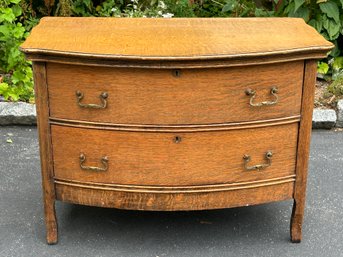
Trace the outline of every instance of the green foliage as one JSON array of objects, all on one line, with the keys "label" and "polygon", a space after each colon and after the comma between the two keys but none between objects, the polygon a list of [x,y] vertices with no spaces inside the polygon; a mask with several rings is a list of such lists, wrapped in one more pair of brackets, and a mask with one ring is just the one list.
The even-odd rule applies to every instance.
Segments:
[{"label": "green foliage", "polygon": [[93,16],[92,14],[94,13],[95,9],[92,1],[90,0],[75,0],[72,5],[71,7],[72,13],[76,16],[80,16],[84,17]]},{"label": "green foliage", "polygon": [[195,17],[194,9],[192,9],[196,6],[190,6],[188,0],[165,0],[164,2],[165,7],[165,11],[174,15],[174,17]]},{"label": "green foliage", "polygon": [[23,13],[20,4],[20,0],[3,0],[0,4],[0,74],[1,78],[0,81],[0,94],[7,100],[11,100],[16,101],[20,100],[27,101],[33,101],[33,85],[32,72],[30,63],[26,61],[24,55],[19,50],[20,45],[28,35],[24,25],[19,20],[19,19]]},{"label": "green foliage", "polygon": [[121,13],[118,14],[118,16],[127,17],[162,17],[162,15],[165,15],[165,11],[166,7],[164,3],[160,1],[155,1],[147,2],[135,0],[131,0],[131,2],[123,6],[122,5]]},{"label": "green foliage", "polygon": [[238,0],[227,0],[224,2],[226,2],[222,9],[223,14],[224,13],[228,13],[230,17],[244,17],[265,16],[270,16],[270,14],[265,10],[261,8],[257,8],[257,7],[254,1],[250,1],[246,0],[242,1]]},{"label": "green foliage", "polygon": [[[167,18],[175,16],[180,17],[192,17],[192,10],[188,4],[188,0],[177,0],[179,1],[171,0],[162,1],[154,0],[144,0],[146,1],[132,0],[128,1],[122,0],[105,0],[101,1],[81,0],[60,0],[57,6],[62,2],[67,2],[67,4],[63,4],[65,10],[70,10],[70,16],[77,16],[86,17],[90,16],[101,17],[165,17]],[[60,10],[56,8],[55,15],[61,15],[56,11]],[[172,13],[169,11],[172,10]]]},{"label": "green foliage", "polygon": [[343,56],[338,56],[340,57],[330,58],[328,62],[319,62],[317,66],[318,77],[329,81],[334,80],[335,80],[340,77],[343,76]]},{"label": "green foliage", "polygon": [[243,0],[203,0],[199,5],[195,6],[194,10],[197,17],[265,17],[272,16],[274,12],[270,8],[266,8],[262,5],[258,6],[256,5],[255,1]]},{"label": "green foliage", "polygon": [[55,15],[57,16],[68,17],[72,15],[72,7],[73,3],[72,0],[60,0],[57,5],[56,8]]},{"label": "green foliage", "polygon": [[327,74],[329,70],[330,67],[329,66],[326,62],[318,62],[317,69],[317,71],[321,74]]},{"label": "green foliage", "polygon": [[115,0],[107,0],[102,3],[102,4],[97,6],[96,9],[97,14],[102,17],[116,17],[120,16],[121,12],[119,5],[118,7]]},{"label": "green foliage", "polygon": [[227,17],[228,15],[228,13],[224,12],[222,12],[222,10],[225,4],[225,1],[209,0],[204,0],[199,4],[194,6],[194,12],[197,17]]},{"label": "green foliage", "polygon": [[343,96],[343,74],[340,75],[342,76],[337,77],[337,79],[330,84],[327,89],[328,91],[336,96],[340,97]]},{"label": "green foliage", "polygon": [[330,53],[329,57],[325,62],[327,64],[323,70],[323,62],[318,67],[318,71],[322,76],[326,75],[328,77],[332,76],[332,79],[336,79],[337,75],[343,68],[336,59],[341,60],[343,53],[343,0],[319,0],[315,1],[311,0],[284,0],[280,9],[276,14],[281,16],[298,17],[303,18],[307,23],[313,27],[328,40],[335,44],[335,48]]},{"label": "green foliage", "polygon": [[343,56],[342,56],[331,59],[332,73],[332,79],[335,80],[340,77],[343,76]]}]

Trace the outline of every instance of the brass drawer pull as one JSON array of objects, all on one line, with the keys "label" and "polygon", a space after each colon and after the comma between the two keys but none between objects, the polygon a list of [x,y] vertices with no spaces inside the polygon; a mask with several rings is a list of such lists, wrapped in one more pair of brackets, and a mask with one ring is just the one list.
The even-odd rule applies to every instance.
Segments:
[{"label": "brass drawer pull", "polygon": [[250,171],[254,170],[258,170],[259,171],[268,167],[271,166],[273,153],[271,151],[267,151],[265,155],[265,160],[266,158],[267,162],[266,164],[260,164],[252,166],[248,166],[248,164],[251,160],[251,157],[248,155],[244,155],[243,160],[244,158],[244,166],[245,170]]},{"label": "brass drawer pull", "polygon": [[105,156],[101,158],[101,162],[103,166],[104,167],[100,167],[88,166],[83,165],[86,160],[86,157],[82,152],[79,157],[80,161],[80,168],[84,170],[95,171],[107,171],[108,169],[108,158],[109,157]]},{"label": "brass drawer pull", "polygon": [[245,92],[247,96],[251,96],[250,99],[250,105],[255,107],[266,106],[274,105],[278,103],[278,97],[277,92],[278,94],[278,88],[276,87],[272,87],[270,93],[272,95],[276,98],[275,99],[274,101],[265,101],[258,103],[254,103],[254,100],[256,96],[256,91],[251,89],[247,89]]},{"label": "brass drawer pull", "polygon": [[81,103],[81,101],[84,97],[84,94],[80,91],[76,91],[77,101],[79,102],[77,102],[80,107],[85,108],[102,109],[106,108],[107,107],[107,103],[108,93],[106,92],[102,92],[99,97],[101,101],[101,105],[95,104],[85,104]]}]

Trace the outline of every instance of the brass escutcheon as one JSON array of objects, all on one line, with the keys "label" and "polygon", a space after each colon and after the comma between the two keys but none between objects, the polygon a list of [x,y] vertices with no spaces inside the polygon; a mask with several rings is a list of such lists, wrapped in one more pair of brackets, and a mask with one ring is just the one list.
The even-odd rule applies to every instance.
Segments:
[{"label": "brass escutcheon", "polygon": [[174,77],[180,77],[181,75],[181,70],[177,69],[176,70],[172,70],[172,73]]},{"label": "brass escutcheon", "polygon": [[181,136],[175,136],[173,139],[174,142],[176,143],[180,143],[182,139]]}]

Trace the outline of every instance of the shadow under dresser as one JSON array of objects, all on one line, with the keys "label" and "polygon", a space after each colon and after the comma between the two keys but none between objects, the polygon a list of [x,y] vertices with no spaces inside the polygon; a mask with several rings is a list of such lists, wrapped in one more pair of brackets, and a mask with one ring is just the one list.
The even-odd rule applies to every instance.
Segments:
[{"label": "shadow under dresser", "polygon": [[218,209],[294,199],[291,221],[291,241],[300,242],[303,219],[316,67],[316,59],[323,58],[333,46],[301,19],[291,18],[197,19],[176,18],[171,19],[117,18],[50,18],[41,19],[21,49],[33,63],[38,121],[47,240],[51,244],[57,242],[57,224],[55,210],[55,200],[85,205],[136,210],[168,211]]}]

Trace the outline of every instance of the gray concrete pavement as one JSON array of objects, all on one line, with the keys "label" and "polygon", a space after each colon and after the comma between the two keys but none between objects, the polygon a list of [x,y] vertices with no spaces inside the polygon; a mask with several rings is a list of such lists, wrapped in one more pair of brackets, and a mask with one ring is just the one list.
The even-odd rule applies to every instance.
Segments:
[{"label": "gray concrete pavement", "polygon": [[[57,213],[59,224],[59,241],[58,245],[48,246],[45,242],[45,230],[44,226],[37,137],[36,127],[0,127],[0,257],[25,256],[107,256],[154,257],[175,256],[179,257],[216,256],[278,256],[282,257],[293,256],[325,256],[330,257],[343,256],[343,132],[321,131],[313,131],[307,203],[303,231],[303,243],[293,245],[289,240],[289,223],[292,202],[288,201],[248,207],[210,211],[184,212],[148,212],[128,211],[80,206],[57,202]],[[14,143],[6,143],[9,138]]]}]

